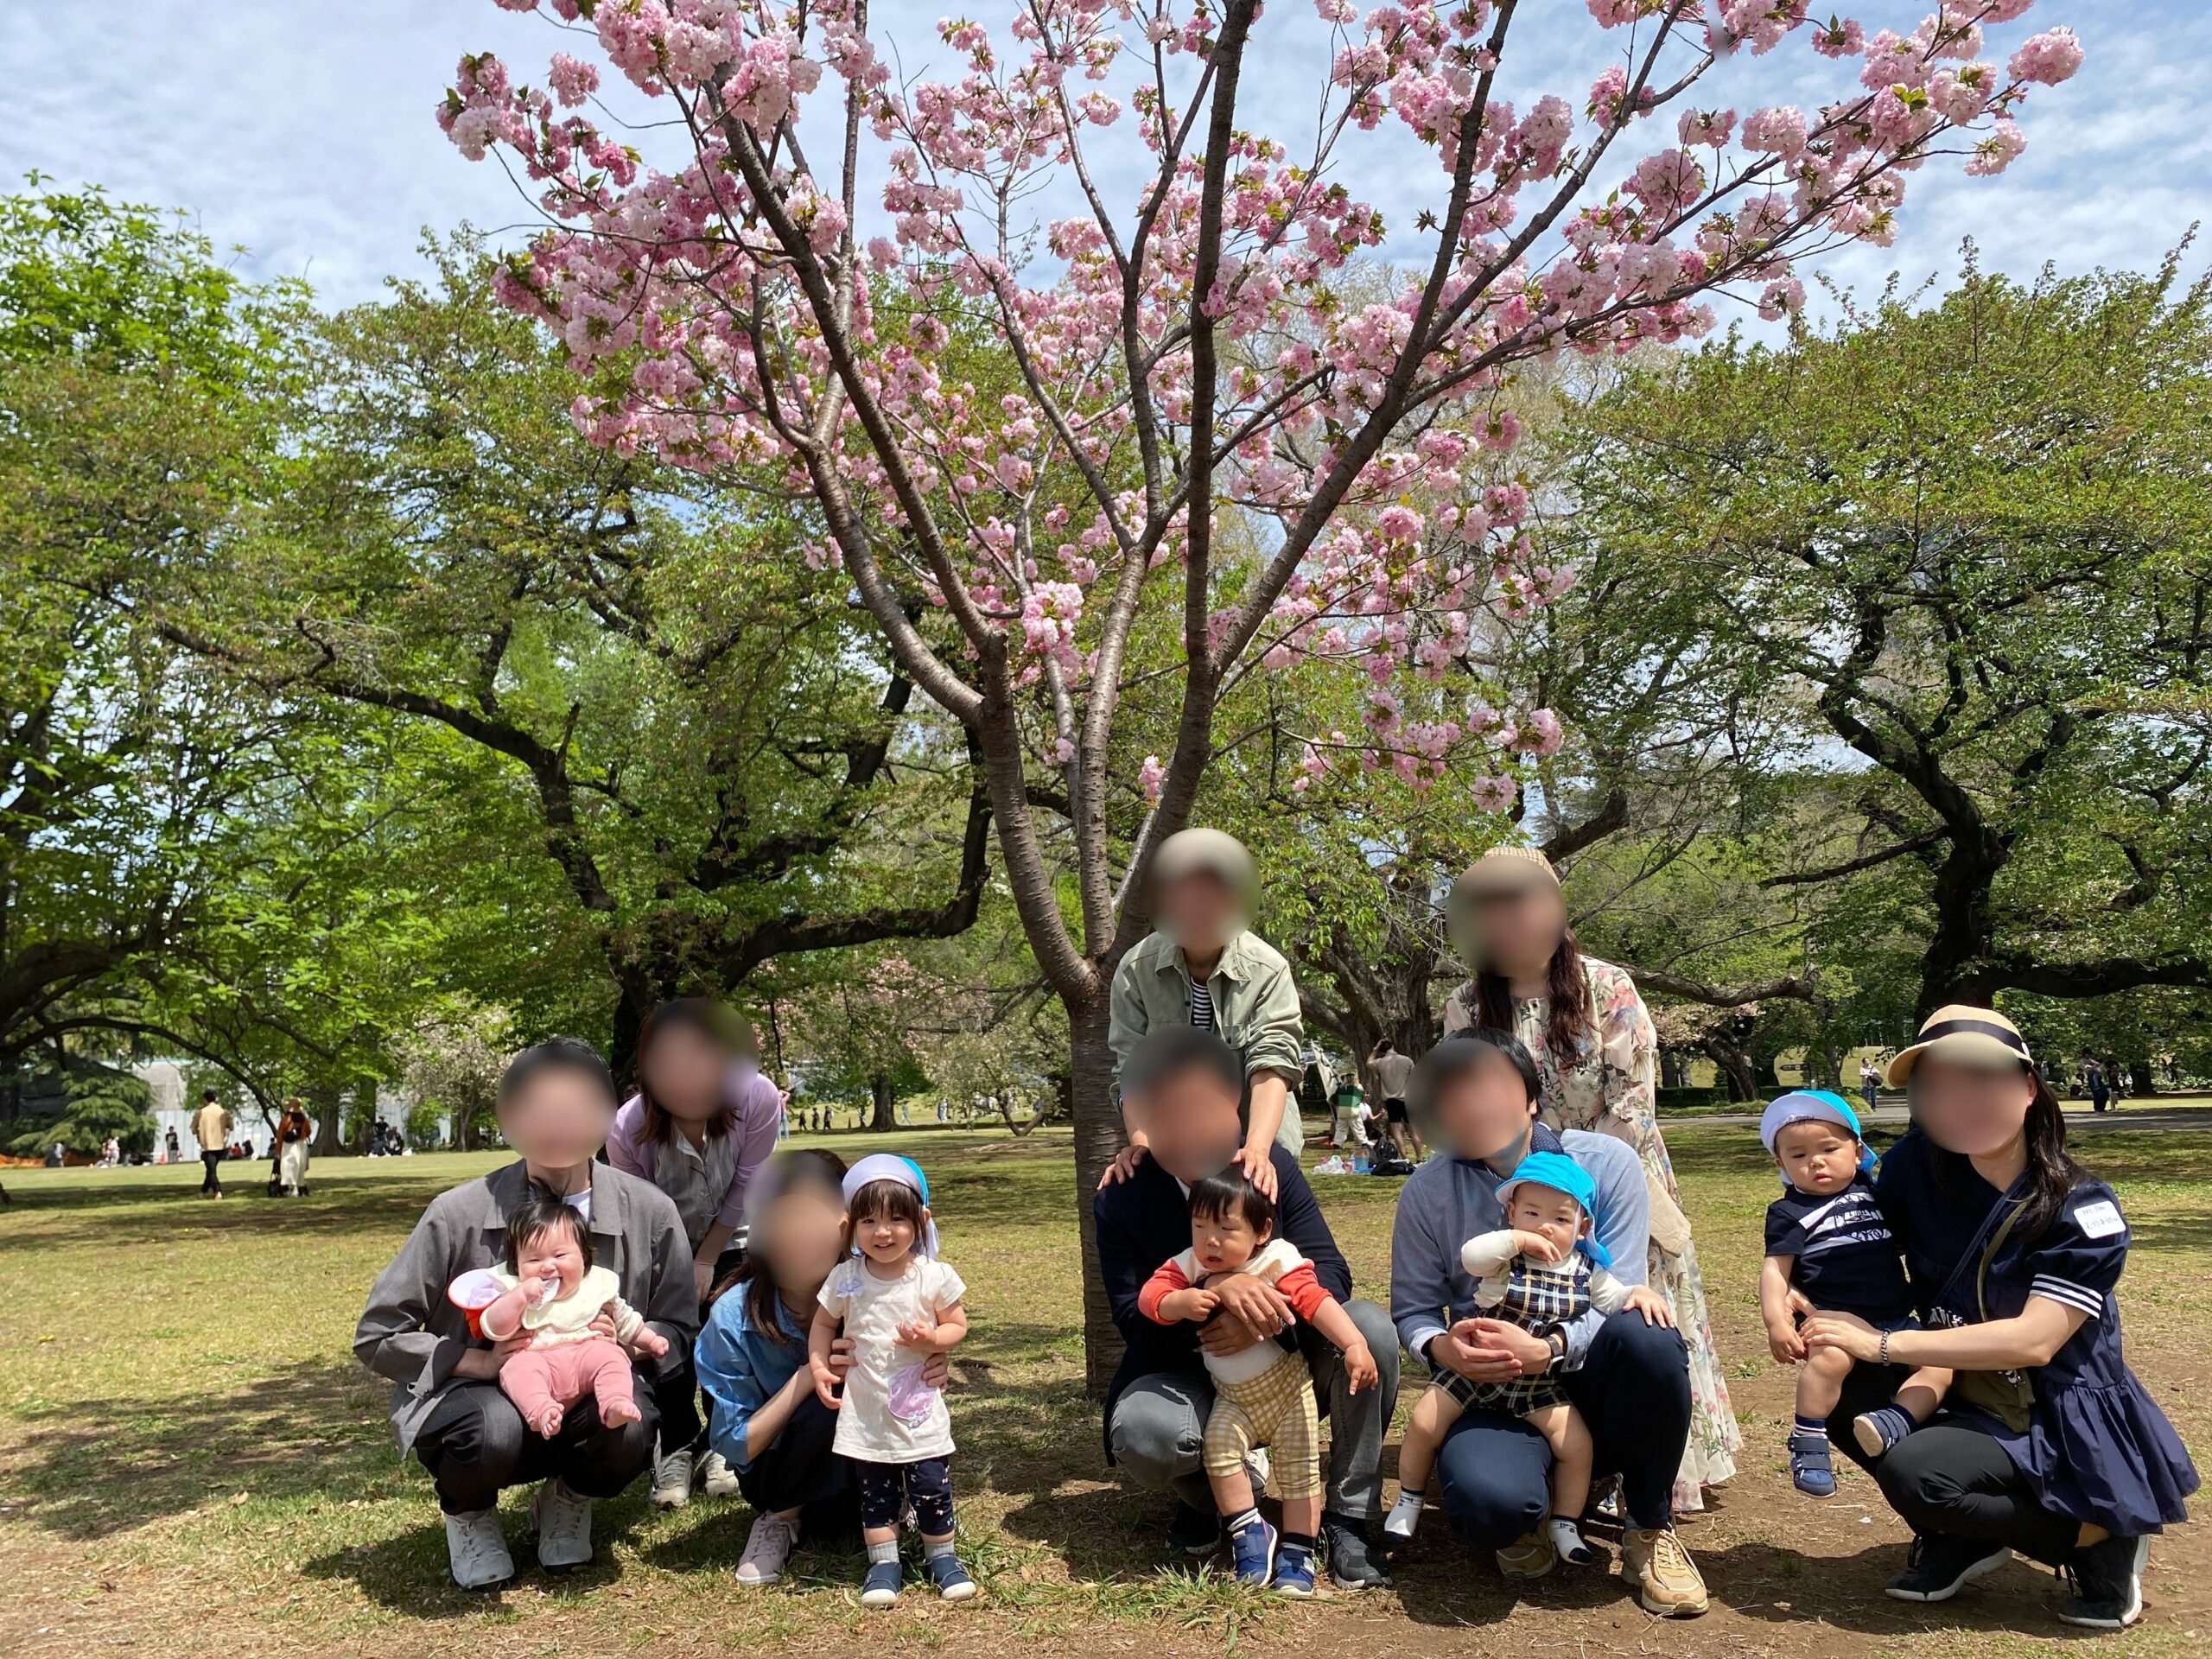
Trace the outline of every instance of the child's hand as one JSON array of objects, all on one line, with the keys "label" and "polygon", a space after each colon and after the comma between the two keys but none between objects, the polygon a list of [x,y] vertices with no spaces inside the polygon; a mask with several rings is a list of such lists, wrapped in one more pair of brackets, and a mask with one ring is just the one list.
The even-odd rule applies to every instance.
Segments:
[{"label": "child's hand", "polygon": [[1630,1289],[1625,1300],[1624,1306],[1639,1313],[1648,1325],[1662,1325],[1671,1328],[1676,1325],[1675,1310],[1668,1300],[1649,1287],[1639,1286]]},{"label": "child's hand", "polygon": [[1162,1300],[1161,1311],[1168,1315],[1171,1321],[1202,1322],[1210,1318],[1220,1303],[1219,1294],[1211,1289],[1195,1287],[1173,1293]]},{"label": "child's hand", "polygon": [[1767,1329],[1770,1354],[1777,1362],[1786,1364],[1800,1363],[1805,1357],[1805,1347],[1802,1338],[1793,1326],[1770,1325]]},{"label": "child's hand", "polygon": [[894,1335],[899,1344],[924,1349],[933,1345],[939,1326],[933,1316],[925,1314],[923,1318],[900,1324],[895,1328]]},{"label": "child's hand", "polygon": [[1370,1350],[1363,1340],[1341,1351],[1341,1357],[1347,1376],[1350,1392],[1355,1395],[1379,1384],[1379,1370]]},{"label": "child's hand", "polygon": [[836,1391],[841,1379],[839,1372],[825,1360],[810,1358],[810,1367],[813,1377],[815,1395],[825,1408],[833,1411],[839,1409],[842,1402]]},{"label": "child's hand", "polygon": [[631,1349],[633,1353],[656,1358],[663,1357],[669,1351],[670,1344],[665,1338],[648,1326],[641,1326],[631,1340]]},{"label": "child's hand", "polygon": [[1516,1230],[1513,1236],[1515,1243],[1519,1253],[1544,1264],[1556,1264],[1562,1259],[1561,1254],[1553,1242],[1539,1234],[1526,1230]]}]

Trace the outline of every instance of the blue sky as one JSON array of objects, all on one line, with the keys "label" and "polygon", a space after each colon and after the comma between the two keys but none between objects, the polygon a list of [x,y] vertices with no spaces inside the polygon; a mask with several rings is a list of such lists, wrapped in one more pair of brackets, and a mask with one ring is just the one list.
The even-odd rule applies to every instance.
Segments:
[{"label": "blue sky", "polygon": [[[416,245],[423,227],[524,226],[528,208],[496,166],[465,162],[432,124],[431,110],[462,51],[494,48],[534,80],[560,38],[540,21],[508,15],[485,0],[71,0],[67,5],[0,7],[0,54],[12,105],[0,130],[0,175],[12,181],[32,168],[70,183],[99,180],[120,196],[182,207],[251,274],[305,276],[328,304],[370,299],[386,274],[419,270]],[[2212,61],[2204,0],[2039,0],[2033,26],[2070,23],[2089,48],[2082,73],[2031,103],[2027,154],[1999,180],[1963,180],[1955,161],[1935,161],[1914,180],[1903,234],[1891,250],[1857,249],[1820,266],[1839,280],[1871,289],[1893,268],[1912,281],[1955,270],[1961,238],[1973,236],[1986,265],[2025,276],[2051,260],[2063,271],[2154,263],[2198,217],[2212,215],[2212,128],[2201,111]],[[1326,45],[1305,0],[1278,0],[1267,14],[1254,73],[1255,125],[1290,137],[1312,104],[1313,55]],[[1514,63],[1540,72],[1528,90],[1558,90],[1579,104],[1603,43],[1578,0],[1543,0]],[[1412,213],[1441,195],[1432,164],[1384,137],[1362,153],[1345,181],[1384,208],[1411,252]],[[944,60],[930,27],[944,0],[877,0],[908,73]],[[1834,70],[1796,38],[1770,58],[1736,67],[1797,74],[1808,101],[1834,83]],[[1865,0],[1852,10],[1869,23],[1909,29],[1929,7],[1926,0]],[[970,13],[995,24],[1008,7],[988,4]],[[2023,30],[1999,34],[2005,51]]]}]

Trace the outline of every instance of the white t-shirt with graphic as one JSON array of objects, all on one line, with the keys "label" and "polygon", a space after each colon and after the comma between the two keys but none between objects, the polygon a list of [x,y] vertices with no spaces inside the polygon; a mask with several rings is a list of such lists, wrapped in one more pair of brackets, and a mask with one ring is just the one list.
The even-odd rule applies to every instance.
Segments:
[{"label": "white t-shirt with graphic", "polygon": [[842,1321],[842,1334],[854,1343],[855,1364],[847,1371],[833,1450],[863,1463],[904,1464],[950,1455],[955,1448],[943,1390],[921,1386],[917,1372],[927,1354],[898,1343],[896,1330],[963,1300],[967,1287],[957,1271],[940,1261],[916,1255],[911,1255],[898,1278],[882,1278],[860,1258],[849,1257],[835,1267],[818,1295],[821,1307]]}]

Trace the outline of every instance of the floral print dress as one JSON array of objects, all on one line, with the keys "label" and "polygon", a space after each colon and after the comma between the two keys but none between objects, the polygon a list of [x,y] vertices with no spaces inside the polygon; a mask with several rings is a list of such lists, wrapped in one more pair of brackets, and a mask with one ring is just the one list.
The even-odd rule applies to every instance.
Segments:
[{"label": "floral print dress", "polygon": [[[1670,1300],[1688,1350],[1693,1407],[1689,1438],[1673,1497],[1678,1514],[1703,1509],[1701,1488],[1732,1478],[1741,1436],[1713,1344],[1701,1277],[1675,1176],[1656,1122],[1657,1041],[1655,1027],[1628,971],[1586,956],[1582,958],[1596,1024],[1567,1070],[1546,1045],[1548,998],[1516,999],[1515,1033],[1535,1062],[1541,1085],[1541,1117],[1554,1129],[1594,1130],[1616,1135],[1636,1147],[1643,1164],[1653,1210],[1648,1281]],[[1443,1024],[1447,1037],[1476,1026],[1472,988],[1463,985],[1447,1002]]]}]

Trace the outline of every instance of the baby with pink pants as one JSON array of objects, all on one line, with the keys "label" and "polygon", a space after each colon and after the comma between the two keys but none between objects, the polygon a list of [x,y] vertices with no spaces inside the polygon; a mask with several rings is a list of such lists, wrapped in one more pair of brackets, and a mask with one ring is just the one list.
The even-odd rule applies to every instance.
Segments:
[{"label": "baby with pink pants", "polygon": [[[499,1382],[530,1429],[549,1439],[558,1433],[569,1408],[589,1395],[596,1401],[601,1422],[610,1428],[638,1421],[641,1414],[634,1397],[632,1356],[661,1357],[669,1344],[619,1296],[619,1281],[610,1270],[593,1265],[589,1230],[580,1212],[552,1195],[532,1192],[506,1219],[508,1257],[505,1268],[491,1269],[500,1294],[480,1310],[479,1329],[495,1343],[524,1336],[527,1344],[504,1358]],[[599,1323],[603,1314],[613,1330],[611,1338]]]}]

